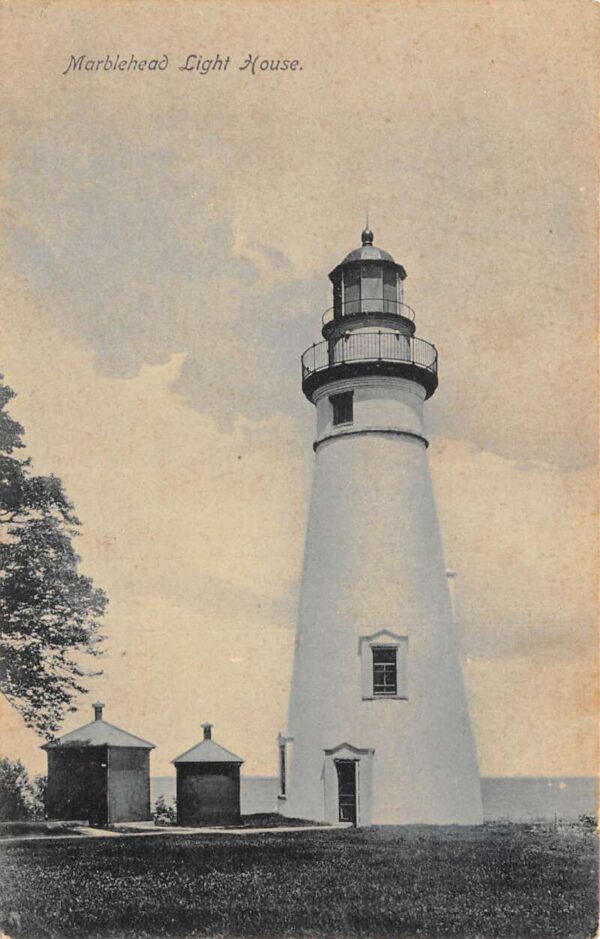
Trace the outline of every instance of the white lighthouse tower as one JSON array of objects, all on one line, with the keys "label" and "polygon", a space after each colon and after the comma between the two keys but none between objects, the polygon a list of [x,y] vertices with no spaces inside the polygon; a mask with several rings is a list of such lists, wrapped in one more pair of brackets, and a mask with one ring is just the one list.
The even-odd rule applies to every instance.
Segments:
[{"label": "white lighthouse tower", "polygon": [[302,355],[303,392],[317,410],[314,479],[308,527],[287,732],[280,735],[281,813],[290,817],[360,824],[383,823],[476,824],[482,821],[479,774],[445,572],[445,566],[427,458],[428,443],[423,424],[423,404],[437,388],[437,351],[431,344],[415,337],[414,312],[402,302],[405,271],[389,254],[373,245],[373,233],[367,229],[362,234],[362,246],[349,254],[331,273],[334,305],[323,318],[322,340]]}]

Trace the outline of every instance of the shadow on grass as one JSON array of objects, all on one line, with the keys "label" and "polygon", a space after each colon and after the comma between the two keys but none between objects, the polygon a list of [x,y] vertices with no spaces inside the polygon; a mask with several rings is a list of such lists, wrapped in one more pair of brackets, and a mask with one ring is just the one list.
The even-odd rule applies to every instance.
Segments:
[{"label": "shadow on grass", "polygon": [[0,838],[13,837],[26,837],[52,836],[68,834],[76,836],[82,834],[72,828],[75,825],[84,823],[68,822],[26,821],[17,821],[13,822],[0,822]]}]

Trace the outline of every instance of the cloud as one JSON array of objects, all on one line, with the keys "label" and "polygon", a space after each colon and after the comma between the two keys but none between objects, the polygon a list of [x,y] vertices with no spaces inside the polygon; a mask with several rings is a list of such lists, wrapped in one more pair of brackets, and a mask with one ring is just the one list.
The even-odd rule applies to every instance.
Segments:
[{"label": "cloud", "polygon": [[456,569],[458,612],[467,653],[495,658],[528,655],[571,659],[587,655],[592,644],[596,611],[595,578],[597,559],[594,471],[587,469],[562,472],[550,464],[515,462],[464,442],[435,438],[429,453],[449,566]]},{"label": "cloud", "polygon": [[[84,524],[77,546],[86,570],[106,589],[110,599],[107,652],[103,664],[106,676],[94,683],[94,692],[105,697],[115,720],[151,740],[165,732],[159,766],[168,758],[167,724],[179,727],[183,737],[195,734],[203,709],[228,732],[233,747],[237,728],[254,712],[255,745],[248,764],[256,768],[269,762],[273,741],[285,718],[287,682],[305,523],[304,509],[308,494],[310,447],[284,412],[259,420],[238,417],[226,426],[193,408],[175,388],[185,358],[177,355],[162,365],[143,366],[133,378],[116,378],[96,369],[91,351],[65,340],[64,333],[39,311],[31,311],[18,287],[11,292],[14,314],[4,338],[12,365],[5,377],[20,392],[12,410],[25,424],[28,447],[37,472],[55,472],[62,478]],[[267,686],[273,688],[274,702],[256,705]],[[69,720],[72,727],[82,720],[80,715]]]},{"label": "cloud", "polygon": [[[70,182],[64,180],[65,155],[56,129],[43,143],[30,142],[18,156],[10,189],[14,208],[9,225],[9,240],[18,268],[54,320],[71,336],[82,339],[94,350],[99,367],[113,376],[132,377],[146,364],[165,362],[173,354],[186,354],[177,387],[197,409],[226,422],[241,414],[258,418],[283,410],[300,411],[303,402],[298,392],[299,357],[317,325],[322,301],[314,301],[319,288],[295,275],[283,251],[254,242],[246,253],[234,246],[233,219],[213,211],[211,200],[216,181],[211,176],[218,151],[212,139],[206,139],[194,172],[170,150],[136,141],[124,150],[123,141],[104,136],[93,148],[83,146],[69,150]],[[49,184],[53,176],[65,185]]]},{"label": "cloud", "polygon": [[[449,562],[458,572],[460,616],[484,765],[519,772],[580,763],[565,741],[580,734],[577,694],[561,693],[556,709],[546,703],[553,687],[576,689],[578,673],[589,675],[596,543],[593,528],[596,441],[595,378],[596,261],[595,160],[590,136],[596,102],[579,69],[592,69],[594,49],[585,17],[536,5],[521,8],[508,26],[504,12],[463,8],[457,18],[431,6],[389,5],[370,16],[368,47],[361,20],[324,7],[317,30],[308,4],[265,19],[261,6],[220,8],[202,17],[202,43],[216,47],[227,35],[233,56],[249,46],[287,49],[293,31],[295,53],[307,63],[297,82],[253,83],[234,73],[211,85],[169,70],[160,84],[106,75],[63,76],[53,67],[32,73],[31,61],[56,62],[56,50],[89,42],[89,11],[55,3],[52,14],[37,19],[13,13],[7,49],[6,216],[9,260],[2,363],[37,471],[59,473],[85,524],[79,544],[86,568],[110,593],[109,651],[101,687],[115,721],[157,742],[167,757],[196,738],[200,716],[213,718],[223,742],[245,755],[252,738],[252,769],[272,767],[274,736],[284,720],[294,615],[311,470],[312,410],[300,394],[299,354],[318,337],[321,311],[331,303],[327,272],[357,242],[368,196],[376,239],[407,268],[406,299],[417,311],[417,331],[440,350],[440,389],[426,406],[432,467]],[[182,48],[199,25],[193,6],[143,21],[112,7],[94,11],[94,34],[105,48]],[[529,748],[524,731],[539,724],[539,746]],[[365,76],[378,75],[377,96]]]},{"label": "cloud", "polygon": [[[188,358],[182,353],[122,379],[99,369],[88,345],[73,338],[33,301],[27,286],[14,279],[5,290],[12,313],[5,328],[6,378],[19,393],[11,408],[24,427],[36,471],[61,475],[85,525],[78,545],[86,568],[111,596],[105,676],[94,684],[94,692],[107,700],[112,720],[159,744],[154,772],[170,772],[168,759],[197,739],[199,722],[207,716],[219,726],[219,739],[248,758],[248,772],[272,772],[274,739],[285,723],[295,617],[312,465],[311,430],[282,410],[256,420],[239,414],[224,420],[194,406],[179,389]],[[498,766],[492,743],[496,733],[510,734],[513,709],[498,717],[491,704],[502,695],[520,695],[526,670],[543,665],[555,678],[594,668],[589,655],[594,553],[592,473],[584,470],[565,472],[546,464],[516,462],[453,439],[433,438],[429,453],[449,565],[458,571],[459,613],[475,718],[486,766]],[[553,708],[538,730],[549,746],[547,761],[536,748],[539,771],[557,764]],[[561,740],[579,721],[576,698],[561,707]],[[545,713],[547,691],[538,684],[526,694],[531,713]],[[492,687],[483,678],[495,662],[502,680]],[[512,768],[521,764],[507,743],[504,762]],[[67,729],[83,721],[80,713],[69,719]],[[226,380],[215,391],[226,394]]]},{"label": "cloud", "polygon": [[[417,311],[417,332],[437,345],[440,353],[440,390],[428,405],[429,426],[436,435],[464,440],[513,460],[547,462],[569,470],[591,465],[595,459],[595,299],[588,272],[593,264],[593,223],[580,184],[588,178],[553,127],[562,129],[570,113],[557,106],[545,122],[531,119],[492,82],[488,102],[471,90],[458,104],[450,95],[424,127],[420,106],[407,107],[401,125],[383,121],[384,103],[372,103],[368,134],[346,150],[335,143],[349,132],[357,115],[343,102],[334,128],[323,127],[312,145],[299,128],[315,128],[318,115],[313,101],[275,93],[246,109],[240,88],[222,99],[217,122],[214,99],[200,96],[183,105],[169,96],[152,99],[152,134],[141,133],[151,115],[132,121],[131,113],[90,86],[91,103],[69,91],[64,115],[36,110],[28,133],[14,137],[7,161],[8,243],[20,274],[60,327],[93,348],[99,367],[111,375],[130,378],[145,364],[165,363],[172,354],[187,355],[177,387],[196,409],[228,422],[237,413],[256,419],[282,409],[307,426],[309,412],[298,390],[299,355],[319,336],[321,312],[332,303],[327,271],[356,243],[363,215],[356,217],[358,193],[347,191],[348,179],[367,179],[377,210],[376,238],[408,268],[407,299]],[[531,161],[542,147],[553,156],[537,166],[536,186],[531,185]],[[260,120],[271,120],[268,140],[262,132]],[[511,55],[506,70],[519,66]],[[148,108],[137,90],[135,101]]]}]

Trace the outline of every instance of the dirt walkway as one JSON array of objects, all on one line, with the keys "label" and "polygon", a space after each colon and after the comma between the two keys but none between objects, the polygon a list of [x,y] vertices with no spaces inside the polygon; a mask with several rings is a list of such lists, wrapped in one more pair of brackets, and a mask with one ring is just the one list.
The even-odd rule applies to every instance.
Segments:
[{"label": "dirt walkway", "polygon": [[331,826],[317,825],[252,828],[218,828],[212,827],[186,828],[174,826],[170,827],[157,827],[147,823],[132,824],[125,830],[105,829],[82,827],[73,828],[71,833],[53,835],[39,834],[0,837],[0,845],[5,844],[24,843],[30,841],[46,841],[50,842],[66,840],[81,841],[90,838],[114,838],[149,837],[165,835],[186,836],[202,834],[247,836],[258,834],[272,834],[333,829],[348,827],[344,825]]}]

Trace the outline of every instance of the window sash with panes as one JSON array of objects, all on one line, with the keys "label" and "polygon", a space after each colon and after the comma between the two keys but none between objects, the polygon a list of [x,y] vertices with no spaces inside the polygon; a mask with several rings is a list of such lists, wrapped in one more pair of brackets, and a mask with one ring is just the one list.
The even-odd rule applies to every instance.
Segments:
[{"label": "window sash with panes", "polygon": [[373,694],[378,696],[393,695],[397,695],[397,649],[394,647],[372,647],[373,663]]},{"label": "window sash with panes", "polygon": [[352,423],[353,419],[353,392],[345,392],[330,396],[330,400],[333,410],[333,426],[346,423]]}]

